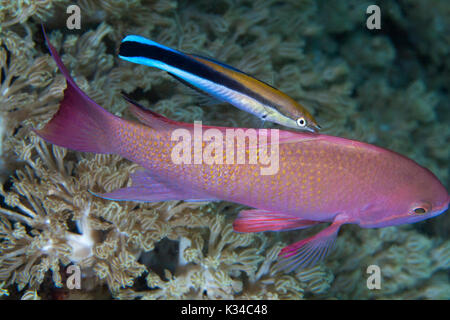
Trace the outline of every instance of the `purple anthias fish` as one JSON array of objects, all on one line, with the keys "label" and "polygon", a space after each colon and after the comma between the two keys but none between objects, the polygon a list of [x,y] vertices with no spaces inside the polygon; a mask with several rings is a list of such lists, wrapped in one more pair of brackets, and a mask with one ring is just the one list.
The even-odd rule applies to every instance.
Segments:
[{"label": "purple anthias fish", "polygon": [[[118,154],[146,168],[132,174],[132,186],[98,196],[113,200],[152,201],[185,200],[224,200],[246,205],[255,209],[241,211],[233,226],[236,232],[282,231],[305,228],[327,222],[332,224],[313,236],[286,247],[280,253],[279,267],[290,270],[314,264],[325,256],[336,239],[339,228],[344,224],[357,224],[364,228],[374,228],[413,223],[436,216],[446,211],[449,205],[450,197],[445,188],[431,172],[405,157],[394,152],[361,142],[320,134],[279,131],[278,169],[275,174],[261,175],[262,164],[227,164],[224,154],[222,163],[187,164],[174,162],[172,151],[179,146],[179,141],[173,141],[172,136],[175,130],[182,129],[194,136],[194,125],[173,121],[130,102],[131,111],[143,122],[138,123],[122,119],[111,114],[94,102],[77,86],[52,46],[47,44],[59,68],[66,78],[67,86],[59,110],[48,124],[41,130],[34,131],[48,142],[74,150],[107,154]],[[226,135],[227,127],[204,127]],[[260,139],[261,135],[272,136],[273,130],[260,131],[256,133]],[[244,149],[236,151],[246,154],[251,151],[246,143]],[[265,145],[275,147],[272,140]],[[202,142],[204,148],[210,143]]]}]

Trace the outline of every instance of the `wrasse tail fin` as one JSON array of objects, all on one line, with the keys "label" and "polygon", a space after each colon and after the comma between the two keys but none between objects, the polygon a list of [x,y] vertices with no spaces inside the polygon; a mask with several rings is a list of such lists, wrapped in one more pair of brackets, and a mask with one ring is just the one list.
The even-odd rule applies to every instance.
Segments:
[{"label": "wrasse tail fin", "polygon": [[119,50],[119,57],[124,60],[139,64],[141,64],[166,70],[167,64],[165,60],[166,55],[176,55],[186,56],[185,54],[174,49],[167,47],[149,39],[136,35],[127,35],[122,41]]},{"label": "wrasse tail fin", "polygon": [[176,200],[182,200],[191,202],[208,201],[212,201],[216,200],[204,195],[202,195],[192,191],[187,192],[183,190],[178,189],[174,186],[172,186],[167,183],[161,182],[151,176],[151,173],[145,170],[139,170],[131,175],[132,185],[129,187],[118,189],[109,193],[92,193],[95,195],[104,199],[120,201],[131,201],[154,202]]},{"label": "wrasse tail fin", "polygon": [[322,222],[303,219],[282,213],[279,213],[256,209],[252,210],[244,210],[240,212],[237,218],[233,223],[233,229],[237,232],[252,232],[275,231],[285,231],[297,229],[307,228]]},{"label": "wrasse tail fin", "polygon": [[43,30],[47,45],[59,69],[66,78],[67,86],[64,92],[64,96],[57,112],[49,122],[41,130],[32,129],[38,136],[51,143],[74,150],[86,152],[105,153],[112,153],[114,148],[111,143],[112,126],[117,118],[108,112],[92,100],[78,87],[68,71],[54,48],[50,43],[46,35],[44,30]]},{"label": "wrasse tail fin", "polygon": [[339,229],[343,223],[342,221],[338,222],[333,222],[331,225],[312,237],[305,239],[290,245],[282,249],[279,255],[280,261],[276,264],[276,269],[281,270],[285,270],[288,272],[298,268],[303,268],[314,265],[321,260],[331,251],[337,236]]}]

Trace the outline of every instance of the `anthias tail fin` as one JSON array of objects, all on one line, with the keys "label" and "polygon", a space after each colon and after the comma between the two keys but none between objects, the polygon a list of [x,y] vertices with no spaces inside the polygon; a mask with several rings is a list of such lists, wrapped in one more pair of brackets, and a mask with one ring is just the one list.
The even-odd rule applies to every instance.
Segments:
[{"label": "anthias tail fin", "polygon": [[40,130],[34,130],[40,137],[49,142],[60,146],[79,151],[102,153],[114,153],[111,136],[113,131],[111,128],[118,119],[93,101],[78,87],[61,60],[55,49],[50,43],[44,31],[46,42],[51,54],[60,70],[66,78],[67,86],[64,92],[64,97],[60,104],[59,109],[52,119]]},{"label": "anthias tail fin", "polygon": [[336,239],[339,229],[343,222],[334,222],[330,226],[313,236],[290,245],[282,249],[279,255],[280,261],[276,264],[276,269],[281,270],[291,271],[297,268],[303,268],[314,265],[325,257],[331,250]]},{"label": "anthias tail fin", "polygon": [[131,175],[132,183],[131,187],[122,188],[109,193],[93,194],[99,197],[110,200],[125,201],[131,201],[154,202],[176,200],[181,200],[193,202],[204,201],[212,201],[216,200],[209,196],[196,192],[192,190],[186,191],[180,189],[167,183],[159,181],[153,177],[149,171],[143,170],[139,170]]},{"label": "anthias tail fin", "polygon": [[234,221],[233,226],[234,231],[239,232],[252,232],[275,231],[283,231],[306,228],[307,228],[322,222],[303,219],[282,213],[279,213],[256,209],[252,210],[244,210],[240,212],[236,220]]}]

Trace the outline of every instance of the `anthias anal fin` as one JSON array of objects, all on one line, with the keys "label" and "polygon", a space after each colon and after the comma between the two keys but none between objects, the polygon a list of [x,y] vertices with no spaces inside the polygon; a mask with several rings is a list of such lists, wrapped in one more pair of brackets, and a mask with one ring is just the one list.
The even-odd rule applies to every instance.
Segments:
[{"label": "anthias anal fin", "polygon": [[96,194],[95,195],[102,198],[112,200],[154,202],[175,200],[194,201],[211,201],[215,200],[208,196],[191,190],[187,191],[177,188],[166,183],[155,180],[147,170],[139,170],[131,175],[132,185],[129,187],[122,188],[108,193]]},{"label": "anthias anal fin", "polygon": [[307,220],[282,213],[271,212],[257,209],[252,210],[242,210],[233,224],[234,231],[239,232],[251,232],[274,231],[283,231],[306,228],[322,222],[318,221]]}]

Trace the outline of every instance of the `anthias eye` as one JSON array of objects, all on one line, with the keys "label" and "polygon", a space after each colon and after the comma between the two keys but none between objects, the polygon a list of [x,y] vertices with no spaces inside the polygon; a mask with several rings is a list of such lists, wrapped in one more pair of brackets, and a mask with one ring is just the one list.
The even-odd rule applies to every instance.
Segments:
[{"label": "anthias eye", "polygon": [[306,121],[303,117],[298,119],[297,120],[297,125],[301,127],[305,127],[306,125]]},{"label": "anthias eye", "polygon": [[420,208],[416,208],[412,211],[414,211],[414,213],[418,214],[422,214],[426,213],[426,209],[419,207]]}]

